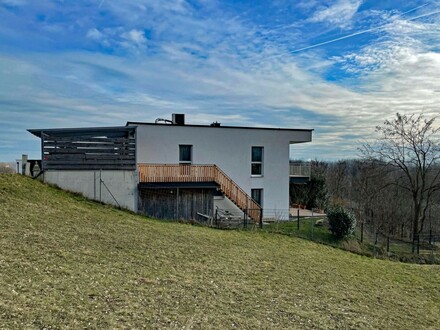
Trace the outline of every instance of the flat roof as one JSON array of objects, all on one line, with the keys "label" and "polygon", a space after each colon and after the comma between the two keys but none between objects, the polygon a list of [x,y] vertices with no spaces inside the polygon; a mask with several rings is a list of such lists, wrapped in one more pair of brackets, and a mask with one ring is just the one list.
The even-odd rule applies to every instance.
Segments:
[{"label": "flat roof", "polygon": [[287,131],[314,131],[314,129],[302,129],[282,128],[260,127],[255,127],[233,126],[227,126],[219,125],[221,126],[203,125],[186,124],[182,125],[170,124],[156,123],[136,122],[128,121],[126,124],[127,128],[130,125],[146,125],[161,126],[182,127],[200,127],[217,129],[221,128],[236,129],[251,129],[266,130]]},{"label": "flat roof", "polygon": [[100,134],[106,134],[106,135],[110,134],[116,136],[135,130],[135,127],[125,126],[116,126],[112,127],[93,127],[71,128],[65,128],[31,129],[27,129],[27,131],[36,136],[41,138],[42,134],[45,133],[52,136],[62,136],[66,137],[71,136],[75,136],[79,134],[93,135]]}]

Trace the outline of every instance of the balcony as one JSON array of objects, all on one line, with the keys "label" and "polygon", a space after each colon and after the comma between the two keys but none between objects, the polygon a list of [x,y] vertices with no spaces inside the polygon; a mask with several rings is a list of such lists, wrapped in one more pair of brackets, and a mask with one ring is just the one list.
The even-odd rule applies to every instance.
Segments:
[{"label": "balcony", "polygon": [[290,172],[289,174],[291,183],[306,183],[310,180],[311,174],[311,163],[290,163]]}]

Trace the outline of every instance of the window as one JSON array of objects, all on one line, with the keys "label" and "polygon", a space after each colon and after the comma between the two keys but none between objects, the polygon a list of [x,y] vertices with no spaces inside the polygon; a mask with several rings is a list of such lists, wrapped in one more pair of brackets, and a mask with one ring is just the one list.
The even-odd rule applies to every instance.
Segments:
[{"label": "window", "polygon": [[262,201],[263,189],[251,189],[251,198],[261,206],[262,206]]},{"label": "window", "polygon": [[263,173],[263,147],[252,147],[251,164],[251,175],[262,175]]},{"label": "window", "polygon": [[179,145],[179,161],[180,163],[189,164],[192,162],[192,145]]}]

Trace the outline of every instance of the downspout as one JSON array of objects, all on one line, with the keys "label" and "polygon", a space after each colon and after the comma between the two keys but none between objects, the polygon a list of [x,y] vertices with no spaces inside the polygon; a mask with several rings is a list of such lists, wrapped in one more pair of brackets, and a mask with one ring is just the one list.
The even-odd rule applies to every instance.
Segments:
[{"label": "downspout", "polygon": [[137,125],[135,128],[135,171],[134,176],[135,174],[134,181],[135,181],[134,188],[134,212],[139,213],[139,179],[138,160],[138,148],[137,129]]}]

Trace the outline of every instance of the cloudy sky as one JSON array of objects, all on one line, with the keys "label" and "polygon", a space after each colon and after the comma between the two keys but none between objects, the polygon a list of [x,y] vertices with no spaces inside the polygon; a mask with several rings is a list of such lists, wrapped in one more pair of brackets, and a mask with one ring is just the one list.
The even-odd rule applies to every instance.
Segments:
[{"label": "cloudy sky", "polygon": [[313,143],[293,146],[292,158],[336,159],[354,157],[361,140],[373,137],[374,127],[398,112],[404,113],[423,112],[429,116],[440,113],[440,2],[431,0],[422,1],[374,0],[167,0],[0,0],[0,161],[11,161],[26,152],[32,157],[39,157],[39,140],[24,130],[30,128],[125,125],[126,121],[153,121],[159,117],[169,118],[172,112],[186,113],[188,123],[207,124],[217,120],[225,125],[241,125],[315,129]]}]

